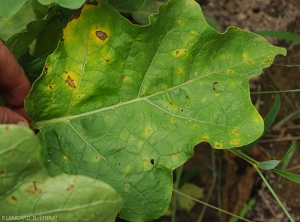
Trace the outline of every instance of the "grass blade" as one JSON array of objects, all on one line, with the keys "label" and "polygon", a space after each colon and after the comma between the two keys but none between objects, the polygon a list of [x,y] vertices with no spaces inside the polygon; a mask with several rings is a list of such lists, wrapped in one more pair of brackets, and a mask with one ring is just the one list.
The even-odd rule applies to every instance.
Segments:
[{"label": "grass blade", "polygon": [[284,177],[297,183],[300,183],[300,175],[294,174],[286,171],[275,169],[270,170],[278,174],[279,174],[279,175]]},{"label": "grass blade", "polygon": [[300,43],[300,36],[290,32],[282,32],[270,30],[262,30],[260,31],[256,31],[255,33],[263,36],[267,36],[274,37],[286,40],[295,42],[296,43]]}]

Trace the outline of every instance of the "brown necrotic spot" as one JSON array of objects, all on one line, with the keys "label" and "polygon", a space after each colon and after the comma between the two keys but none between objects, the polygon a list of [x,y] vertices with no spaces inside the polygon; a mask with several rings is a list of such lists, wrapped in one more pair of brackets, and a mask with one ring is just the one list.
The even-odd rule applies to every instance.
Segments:
[{"label": "brown necrotic spot", "polygon": [[102,31],[96,31],[96,35],[99,39],[103,41],[107,39],[107,37],[108,37],[106,33]]},{"label": "brown necrotic spot", "polygon": [[66,81],[65,81],[70,87],[75,88],[76,88],[76,84],[75,86],[74,81],[70,76],[68,76]]},{"label": "brown necrotic spot", "polygon": [[74,185],[70,184],[72,185],[70,185],[65,189],[68,191],[72,190],[73,188],[74,190]]},{"label": "brown necrotic spot", "polygon": [[71,17],[69,20],[70,23],[73,19],[78,19],[80,17],[81,13],[82,7],[76,11]]},{"label": "brown necrotic spot", "polygon": [[17,198],[14,196],[13,195],[11,199],[14,201],[17,201]]}]

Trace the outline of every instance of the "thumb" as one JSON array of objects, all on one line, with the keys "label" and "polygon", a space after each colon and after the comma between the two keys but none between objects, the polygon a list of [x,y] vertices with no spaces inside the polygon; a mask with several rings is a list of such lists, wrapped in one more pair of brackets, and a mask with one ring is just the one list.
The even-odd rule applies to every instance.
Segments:
[{"label": "thumb", "polygon": [[8,108],[0,106],[0,124],[16,124],[25,126],[29,127],[29,124],[27,120],[23,117],[17,113],[13,111]]}]

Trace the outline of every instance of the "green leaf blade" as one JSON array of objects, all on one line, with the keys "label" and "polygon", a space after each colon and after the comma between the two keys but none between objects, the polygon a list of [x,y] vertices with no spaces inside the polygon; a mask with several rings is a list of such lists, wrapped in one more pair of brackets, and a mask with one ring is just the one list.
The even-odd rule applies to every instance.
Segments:
[{"label": "green leaf blade", "polygon": [[77,9],[81,7],[85,2],[85,0],[71,0],[73,1],[65,0],[38,0],[41,4],[48,5],[52,3],[56,3],[62,6],[63,7],[71,9]]},{"label": "green leaf blade", "polygon": [[6,18],[11,16],[17,12],[27,0],[13,0],[15,1],[7,0],[1,0],[0,3],[0,18]]},{"label": "green leaf blade", "polygon": [[282,176],[297,183],[300,183],[300,175],[294,174],[283,170],[273,169],[272,170],[272,171],[280,175],[281,176]]},{"label": "green leaf blade", "polygon": [[260,169],[269,170],[270,170],[276,167],[281,161],[277,160],[267,160],[269,161],[264,161],[259,163],[258,166]]},{"label": "green leaf blade", "polygon": [[40,130],[39,136],[43,144],[42,159],[50,174],[55,175],[64,172],[71,174],[82,174],[103,180],[112,186],[123,197],[125,204],[120,213],[120,217],[130,220],[149,220],[159,217],[167,210],[172,190],[172,170],[181,165],[193,155],[193,146],[205,140],[216,148],[229,148],[247,144],[259,137],[263,131],[263,120],[250,102],[248,81],[250,77],[260,73],[261,69],[270,65],[277,53],[286,53],[283,49],[272,46],[259,36],[233,27],[222,35],[208,26],[199,6],[194,1],[171,1],[166,5],[159,6],[159,13],[150,16],[151,24],[145,27],[134,26],[125,19],[106,3],[100,2],[96,5],[84,5],[78,18],[73,18],[64,31],[64,37],[53,54],[49,56],[42,75],[34,84],[31,94],[26,102],[26,108],[34,122],[32,126]]},{"label": "green leaf blade", "polygon": [[16,217],[25,217],[31,220],[43,220],[39,217],[47,216],[52,220],[69,221],[114,221],[122,205],[123,201],[119,195],[108,185],[101,181],[89,178],[85,176],[72,176],[64,174],[56,177],[49,177],[47,173],[41,164],[39,151],[40,145],[38,139],[30,129],[14,125],[0,125],[0,139],[1,143],[0,152],[0,211],[3,216],[7,216],[8,220],[16,220],[9,217],[10,214]]}]

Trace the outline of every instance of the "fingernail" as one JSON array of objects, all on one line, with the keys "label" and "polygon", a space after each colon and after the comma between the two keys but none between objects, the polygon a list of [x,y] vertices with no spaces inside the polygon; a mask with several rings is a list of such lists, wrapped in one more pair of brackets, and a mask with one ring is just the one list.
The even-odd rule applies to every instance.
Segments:
[{"label": "fingernail", "polygon": [[18,124],[16,125],[27,127],[27,124],[25,122],[21,121],[20,121],[16,123]]}]

